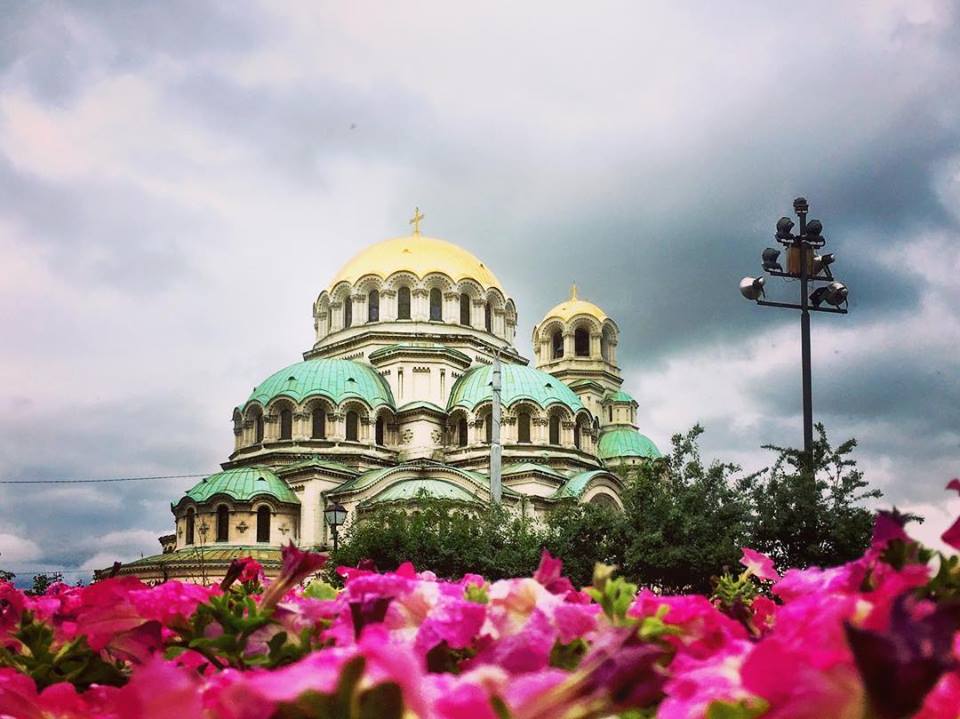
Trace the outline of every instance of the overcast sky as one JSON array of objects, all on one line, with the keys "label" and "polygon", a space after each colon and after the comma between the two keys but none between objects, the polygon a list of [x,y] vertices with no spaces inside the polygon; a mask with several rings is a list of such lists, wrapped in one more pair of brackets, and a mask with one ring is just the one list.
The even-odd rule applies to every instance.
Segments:
[{"label": "overcast sky", "polygon": [[[701,421],[705,454],[759,469],[771,459],[763,443],[800,445],[799,318],[789,311],[759,308],[739,298],[738,280],[759,271],[759,256],[795,195],[806,194],[837,258],[833,271],[851,287],[849,316],[813,316],[814,413],[837,442],[855,435],[866,476],[893,503],[929,517],[917,534],[933,541],[960,507],[942,488],[960,469],[960,19],[955,3],[922,0],[804,3],[585,3],[349,3],[35,2],[0,5],[0,479],[66,479],[213,472],[233,447],[231,412],[266,375],[297,360],[312,341],[311,303],[343,262],[369,243],[406,233],[414,205],[425,211],[424,232],[462,245],[484,259],[518,303],[520,350],[529,356],[531,327],[578,282],[582,295],[604,307],[623,329],[619,351],[628,390],[640,401],[640,428],[665,450],[671,435]],[[169,505],[194,479],[97,485],[0,485],[0,566],[22,574],[61,567],[72,580],[113,561],[158,552],[157,535],[173,531]]]}]

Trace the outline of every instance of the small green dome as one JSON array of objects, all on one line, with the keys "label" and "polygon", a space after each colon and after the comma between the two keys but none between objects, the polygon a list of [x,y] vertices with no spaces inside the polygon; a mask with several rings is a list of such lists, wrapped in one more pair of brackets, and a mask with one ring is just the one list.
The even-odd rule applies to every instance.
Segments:
[{"label": "small green dome", "polygon": [[[501,366],[501,401],[506,407],[522,399],[530,400],[541,407],[546,408],[558,403],[566,406],[574,413],[585,409],[579,398],[565,383],[555,377],[539,370],[521,365],[505,364]],[[483,402],[492,400],[492,366],[482,365],[470,370],[457,380],[452,389],[447,406],[448,411],[458,407],[464,407],[471,410]]]},{"label": "small green dome", "polygon": [[385,380],[370,366],[349,360],[333,359],[312,359],[292,365],[273,374],[254,389],[244,406],[256,401],[265,406],[275,398],[285,396],[298,403],[311,396],[321,396],[336,404],[348,398],[357,398],[365,402],[373,409],[384,404],[394,409],[395,405],[391,391]]},{"label": "small green dome", "polygon": [[406,501],[415,500],[423,495],[433,498],[475,503],[479,501],[477,497],[461,487],[449,481],[432,479],[410,479],[399,482],[389,487],[371,499],[366,503],[372,505],[395,501]]},{"label": "small green dome", "polygon": [[604,431],[601,435],[598,446],[598,455],[603,459],[630,457],[658,458],[662,456],[653,442],[633,428],[621,427]]},{"label": "small green dome", "polygon": [[622,390],[618,390],[618,391],[610,393],[604,397],[604,402],[623,403],[636,403],[636,400],[628,393]]},{"label": "small green dome", "polygon": [[212,475],[204,479],[186,492],[185,498],[189,498],[200,504],[207,502],[216,495],[226,495],[238,501],[248,501],[258,496],[269,496],[282,503],[299,504],[299,499],[286,483],[267,467],[253,466],[229,469]]}]

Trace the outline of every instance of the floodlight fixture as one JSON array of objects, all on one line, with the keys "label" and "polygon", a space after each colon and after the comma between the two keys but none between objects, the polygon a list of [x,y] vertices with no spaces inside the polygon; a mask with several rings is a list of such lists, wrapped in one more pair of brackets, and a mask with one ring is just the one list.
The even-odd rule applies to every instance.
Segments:
[{"label": "floodlight fixture", "polygon": [[776,226],[777,231],[775,237],[778,241],[785,242],[793,241],[794,237],[791,231],[794,226],[794,222],[788,217],[781,217]]},{"label": "floodlight fixture", "polygon": [[826,290],[824,298],[828,304],[838,307],[847,301],[848,293],[848,288],[843,284],[839,282],[833,282],[826,286]]},{"label": "floodlight fixture", "polygon": [[762,266],[765,271],[775,271],[782,272],[782,267],[778,261],[777,261],[780,254],[780,250],[767,247],[762,254]]},{"label": "floodlight fixture", "polygon": [[812,305],[817,308],[824,302],[827,291],[827,286],[821,286],[816,289],[810,294],[809,299]]},{"label": "floodlight fixture", "polygon": [[753,301],[760,299],[764,295],[764,291],[763,287],[765,283],[765,277],[756,278],[747,276],[743,278],[740,283],[740,291],[744,298]]}]

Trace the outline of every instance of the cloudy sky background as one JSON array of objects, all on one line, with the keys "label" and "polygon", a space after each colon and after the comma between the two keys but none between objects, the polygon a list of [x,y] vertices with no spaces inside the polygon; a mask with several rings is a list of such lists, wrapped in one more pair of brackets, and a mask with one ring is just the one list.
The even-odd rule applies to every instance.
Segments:
[{"label": "cloudy sky background", "polygon": [[[771,459],[760,444],[800,444],[799,329],[795,313],[753,307],[736,292],[740,276],[756,272],[776,220],[799,193],[807,195],[837,258],[834,272],[851,287],[850,316],[813,316],[815,413],[836,441],[857,436],[861,465],[890,502],[929,517],[917,534],[933,542],[960,507],[942,488],[960,469],[960,18],[954,3],[918,0],[724,6],[708,3],[594,3],[571,10],[550,3],[382,3],[320,4],[37,2],[0,7],[0,480],[96,478],[214,471],[232,448],[231,410],[265,376],[296,359],[312,342],[311,302],[343,262],[367,244],[405,232],[414,205],[425,209],[424,231],[474,250],[497,274],[520,308],[520,350],[529,355],[531,326],[576,283],[623,328],[620,354],[629,390],[641,401],[640,428],[665,449],[671,434],[702,422],[704,453],[758,469]],[[158,551],[157,535],[171,531],[169,505],[193,479],[99,485],[0,485],[0,566],[22,575],[61,567],[72,580],[104,565]]]}]

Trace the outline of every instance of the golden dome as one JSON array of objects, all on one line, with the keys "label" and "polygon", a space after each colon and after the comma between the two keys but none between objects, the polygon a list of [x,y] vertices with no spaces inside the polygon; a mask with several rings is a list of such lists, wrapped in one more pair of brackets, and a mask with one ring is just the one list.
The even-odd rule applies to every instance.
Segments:
[{"label": "golden dome", "polygon": [[588,301],[579,298],[576,285],[574,284],[571,289],[571,293],[569,299],[562,303],[556,306],[546,313],[545,319],[558,318],[565,322],[579,315],[588,315],[593,317],[602,323],[607,319],[606,313],[598,306]]},{"label": "golden dome", "polygon": [[337,274],[331,284],[331,289],[344,280],[352,285],[363,276],[376,275],[383,279],[399,271],[408,271],[421,278],[432,272],[444,273],[455,281],[470,278],[486,288],[496,288],[503,293],[503,288],[491,270],[473,254],[464,249],[446,241],[417,234],[381,241],[363,250],[346,263]]}]

